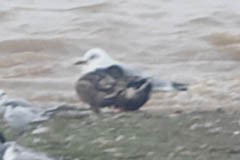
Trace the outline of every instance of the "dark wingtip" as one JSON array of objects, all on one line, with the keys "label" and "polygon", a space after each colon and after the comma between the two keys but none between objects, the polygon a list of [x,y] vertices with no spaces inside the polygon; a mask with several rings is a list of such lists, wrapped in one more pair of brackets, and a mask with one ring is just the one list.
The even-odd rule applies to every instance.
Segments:
[{"label": "dark wingtip", "polygon": [[175,89],[179,91],[187,91],[188,89],[188,84],[178,83],[175,82],[172,84]]}]

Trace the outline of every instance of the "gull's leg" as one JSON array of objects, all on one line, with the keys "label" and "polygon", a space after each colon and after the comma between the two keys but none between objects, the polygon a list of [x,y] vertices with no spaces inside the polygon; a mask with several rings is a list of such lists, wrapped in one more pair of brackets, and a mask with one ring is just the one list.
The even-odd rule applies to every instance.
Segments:
[{"label": "gull's leg", "polygon": [[126,110],[122,107],[114,107],[112,111],[114,112],[112,113],[121,113],[125,111]]},{"label": "gull's leg", "polygon": [[91,113],[90,115],[90,119],[93,121],[95,121],[99,119],[100,117],[101,119],[101,113],[100,108],[95,106],[91,106],[91,110],[95,113]]},{"label": "gull's leg", "polygon": [[100,111],[99,107],[93,106],[91,106],[91,110],[92,109],[94,113],[99,114],[100,112]]}]

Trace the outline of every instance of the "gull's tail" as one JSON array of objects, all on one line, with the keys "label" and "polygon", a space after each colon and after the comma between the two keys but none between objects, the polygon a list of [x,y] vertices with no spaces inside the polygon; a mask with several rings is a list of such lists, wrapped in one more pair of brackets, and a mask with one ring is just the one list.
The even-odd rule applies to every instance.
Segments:
[{"label": "gull's tail", "polygon": [[181,83],[168,81],[156,80],[152,80],[153,86],[153,91],[157,92],[158,91],[167,91],[165,92],[170,91],[187,91],[188,89],[188,84]]}]

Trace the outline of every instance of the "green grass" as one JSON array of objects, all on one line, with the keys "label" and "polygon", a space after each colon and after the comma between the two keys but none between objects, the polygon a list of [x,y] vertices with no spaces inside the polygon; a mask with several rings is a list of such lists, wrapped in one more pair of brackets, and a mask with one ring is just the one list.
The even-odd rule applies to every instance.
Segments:
[{"label": "green grass", "polygon": [[124,113],[120,115],[105,113],[96,119],[89,116],[82,118],[69,118],[57,117],[46,122],[42,125],[50,128],[49,132],[38,135],[34,135],[30,132],[18,139],[18,142],[23,145],[36,150],[46,152],[53,156],[62,157],[66,160],[72,160],[76,159],[83,160],[168,160],[193,160],[197,159],[202,160],[209,159],[214,160],[239,159],[240,155],[240,135],[232,134],[239,129],[238,122],[239,114],[222,113],[213,111],[215,112],[204,112],[185,114],[181,114],[173,116],[156,113],[135,112],[131,113]]}]

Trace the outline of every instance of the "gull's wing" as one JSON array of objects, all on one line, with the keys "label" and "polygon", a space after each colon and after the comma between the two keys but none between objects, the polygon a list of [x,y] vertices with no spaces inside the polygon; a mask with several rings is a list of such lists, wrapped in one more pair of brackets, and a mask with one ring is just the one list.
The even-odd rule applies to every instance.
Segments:
[{"label": "gull's wing", "polygon": [[123,64],[119,64],[119,65],[124,71],[127,75],[131,76],[135,76],[145,78],[150,80],[152,84],[153,88],[153,91],[186,91],[188,87],[188,84],[181,83],[169,81],[163,80],[161,80],[140,70],[129,65]]},{"label": "gull's wing", "polygon": [[119,72],[118,68],[111,67],[109,68],[104,68],[98,69],[93,72],[88,73],[82,76],[79,80],[76,85],[76,89],[81,99],[86,102],[93,106],[107,106],[112,105],[116,97],[119,93],[122,87],[125,87],[121,83],[122,80],[118,78],[120,77],[121,71]]}]

